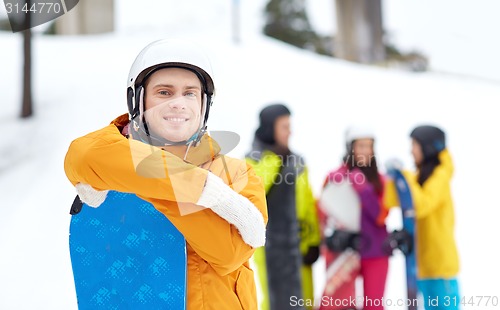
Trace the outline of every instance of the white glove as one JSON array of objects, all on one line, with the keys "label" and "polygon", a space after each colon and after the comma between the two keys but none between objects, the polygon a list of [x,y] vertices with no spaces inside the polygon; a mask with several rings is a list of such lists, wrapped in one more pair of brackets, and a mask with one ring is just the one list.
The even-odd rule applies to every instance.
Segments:
[{"label": "white glove", "polygon": [[237,228],[245,243],[254,248],[260,247],[265,244],[265,226],[264,219],[261,213],[249,199],[237,193],[222,181],[223,180],[210,172],[208,172],[206,183],[198,202],[196,204],[210,209],[215,213]]},{"label": "white glove", "polygon": [[397,158],[389,158],[385,163],[385,165],[387,172],[395,171],[399,170],[399,171],[403,170],[404,166],[401,160]]},{"label": "white glove", "polygon": [[79,197],[81,201],[90,206],[96,208],[100,206],[105,200],[108,192],[108,190],[102,191],[95,190],[93,187],[87,184],[82,183],[78,183],[75,187]]}]

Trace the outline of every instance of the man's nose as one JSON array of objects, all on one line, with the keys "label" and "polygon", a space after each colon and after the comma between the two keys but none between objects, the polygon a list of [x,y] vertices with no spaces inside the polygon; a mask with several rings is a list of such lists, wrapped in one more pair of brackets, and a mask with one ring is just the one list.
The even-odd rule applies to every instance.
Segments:
[{"label": "man's nose", "polygon": [[187,103],[185,98],[183,97],[178,97],[168,102],[169,107],[173,109],[185,109]]}]

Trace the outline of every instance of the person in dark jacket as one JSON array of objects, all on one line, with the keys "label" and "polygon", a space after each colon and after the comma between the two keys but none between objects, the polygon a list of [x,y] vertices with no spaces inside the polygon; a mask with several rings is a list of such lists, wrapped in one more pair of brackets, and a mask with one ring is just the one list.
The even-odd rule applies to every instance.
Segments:
[{"label": "person in dark jacket", "polygon": [[260,286],[263,292],[263,298],[260,309],[266,310],[290,309],[292,303],[300,303],[299,298],[305,305],[305,309],[312,309],[314,301],[312,270],[312,264],[318,259],[319,253],[320,236],[318,219],[315,205],[315,201],[308,178],[308,170],[303,158],[289,149],[288,141],[291,133],[290,128],[290,111],[284,104],[274,104],[266,107],[261,111],[259,128],[256,130],[252,150],[246,156],[247,162],[251,164],[258,175],[262,178],[266,192],[269,220],[267,228],[265,247],[257,249],[253,258],[258,270]]}]

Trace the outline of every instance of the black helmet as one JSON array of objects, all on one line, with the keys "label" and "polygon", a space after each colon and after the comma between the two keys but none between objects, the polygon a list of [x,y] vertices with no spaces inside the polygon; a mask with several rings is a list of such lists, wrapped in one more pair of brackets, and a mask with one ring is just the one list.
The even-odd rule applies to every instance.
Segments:
[{"label": "black helmet", "polygon": [[259,118],[260,122],[259,127],[256,131],[255,136],[263,142],[271,145],[275,144],[274,131],[275,120],[281,116],[291,115],[290,111],[285,105],[281,104],[272,104],[264,108],[260,113]]},{"label": "black helmet", "polygon": [[414,139],[421,145],[424,158],[434,157],[446,147],[445,140],[445,133],[441,129],[434,126],[428,125],[423,125],[417,127],[411,132],[410,137]]}]

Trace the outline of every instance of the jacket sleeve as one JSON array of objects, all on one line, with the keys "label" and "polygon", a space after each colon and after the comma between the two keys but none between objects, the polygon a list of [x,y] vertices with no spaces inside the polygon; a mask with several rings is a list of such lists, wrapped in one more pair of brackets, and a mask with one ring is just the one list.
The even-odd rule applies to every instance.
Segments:
[{"label": "jacket sleeve", "polygon": [[396,188],[395,183],[392,179],[388,178],[386,178],[384,184],[383,202],[383,206],[388,210],[394,207],[400,206],[400,204]]},{"label": "jacket sleeve", "polygon": [[[369,182],[363,174],[359,169],[354,169],[345,177],[348,177],[361,202],[362,209],[363,214],[367,215],[370,220],[380,226],[384,225],[387,214],[387,210],[382,206],[383,202],[381,198],[378,195],[373,184]],[[384,179],[380,176],[382,183]],[[356,180],[358,180],[365,180],[362,182]]]},{"label": "jacket sleeve", "polygon": [[[237,269],[253,255],[255,249],[246,244],[235,227],[208,209],[201,209],[194,205],[179,203],[177,206],[172,202],[161,200],[151,200],[159,211],[165,214],[169,219],[183,234],[186,240],[199,256],[206,261],[215,269],[218,274],[223,275],[227,274]],[[251,201],[260,212],[265,223],[267,223],[267,207],[264,189],[260,179],[255,173],[250,165],[246,165],[243,161],[237,174],[232,173],[232,180],[231,185],[237,192]]]},{"label": "jacket sleeve", "polygon": [[274,183],[282,165],[281,159],[273,153],[269,151],[264,151],[260,160],[258,161],[248,157],[246,159],[247,163],[251,165],[255,171],[256,175],[261,178],[265,189],[266,195]]},{"label": "jacket sleeve", "polygon": [[[204,187],[208,172],[204,169],[187,164],[174,155],[137,141],[126,139],[113,124],[105,128],[73,141],[66,156],[65,163],[65,171],[72,184],[85,183],[98,190],[112,190],[133,193],[150,202],[174,224],[197,254],[205,260],[220,274],[227,274],[237,269],[252,256],[254,249],[244,242],[236,227],[220,217],[211,210],[196,205]],[[219,176],[237,192],[248,199],[262,214],[261,220],[267,223],[267,211],[264,190],[260,180],[244,162],[240,160],[241,164],[230,172],[232,180],[228,180],[224,171]]]},{"label": "jacket sleeve", "polygon": [[381,205],[381,201],[378,197],[373,187],[369,185],[369,188],[361,192],[357,192],[361,202],[362,208],[370,220],[380,226],[384,225],[387,214],[387,210]]},{"label": "jacket sleeve", "polygon": [[424,218],[435,211],[445,200],[447,196],[446,194],[450,189],[450,183],[453,171],[453,167],[450,155],[446,149],[439,154],[440,164],[436,167],[431,175],[422,186],[417,181],[415,177],[405,176],[410,187],[415,210],[415,214],[416,218]]},{"label": "jacket sleeve", "polygon": [[[321,238],[324,238],[324,232],[327,227],[328,217],[328,215],[324,210],[321,204],[321,197],[322,193],[321,192],[319,197],[316,201],[316,209],[318,216],[318,218],[320,233]],[[321,191],[323,191],[328,184],[330,179],[328,175],[324,180],[323,185]]]},{"label": "jacket sleeve", "polygon": [[309,181],[307,168],[305,168],[302,173],[298,176],[296,186],[297,215],[300,223],[301,235],[301,250],[302,254],[307,253],[309,247],[319,246],[321,242],[321,237],[318,213],[316,207],[316,203]]},{"label": "jacket sleeve", "polygon": [[122,192],[134,193],[142,197],[195,203],[200,196],[204,186],[208,172],[204,169],[186,163],[174,155],[158,148],[147,145],[141,142],[125,138],[115,125],[110,125],[102,129],[77,139],[72,142],[66,155],[64,165],[65,173],[73,185],[80,183],[88,184],[98,190],[114,190]]}]

